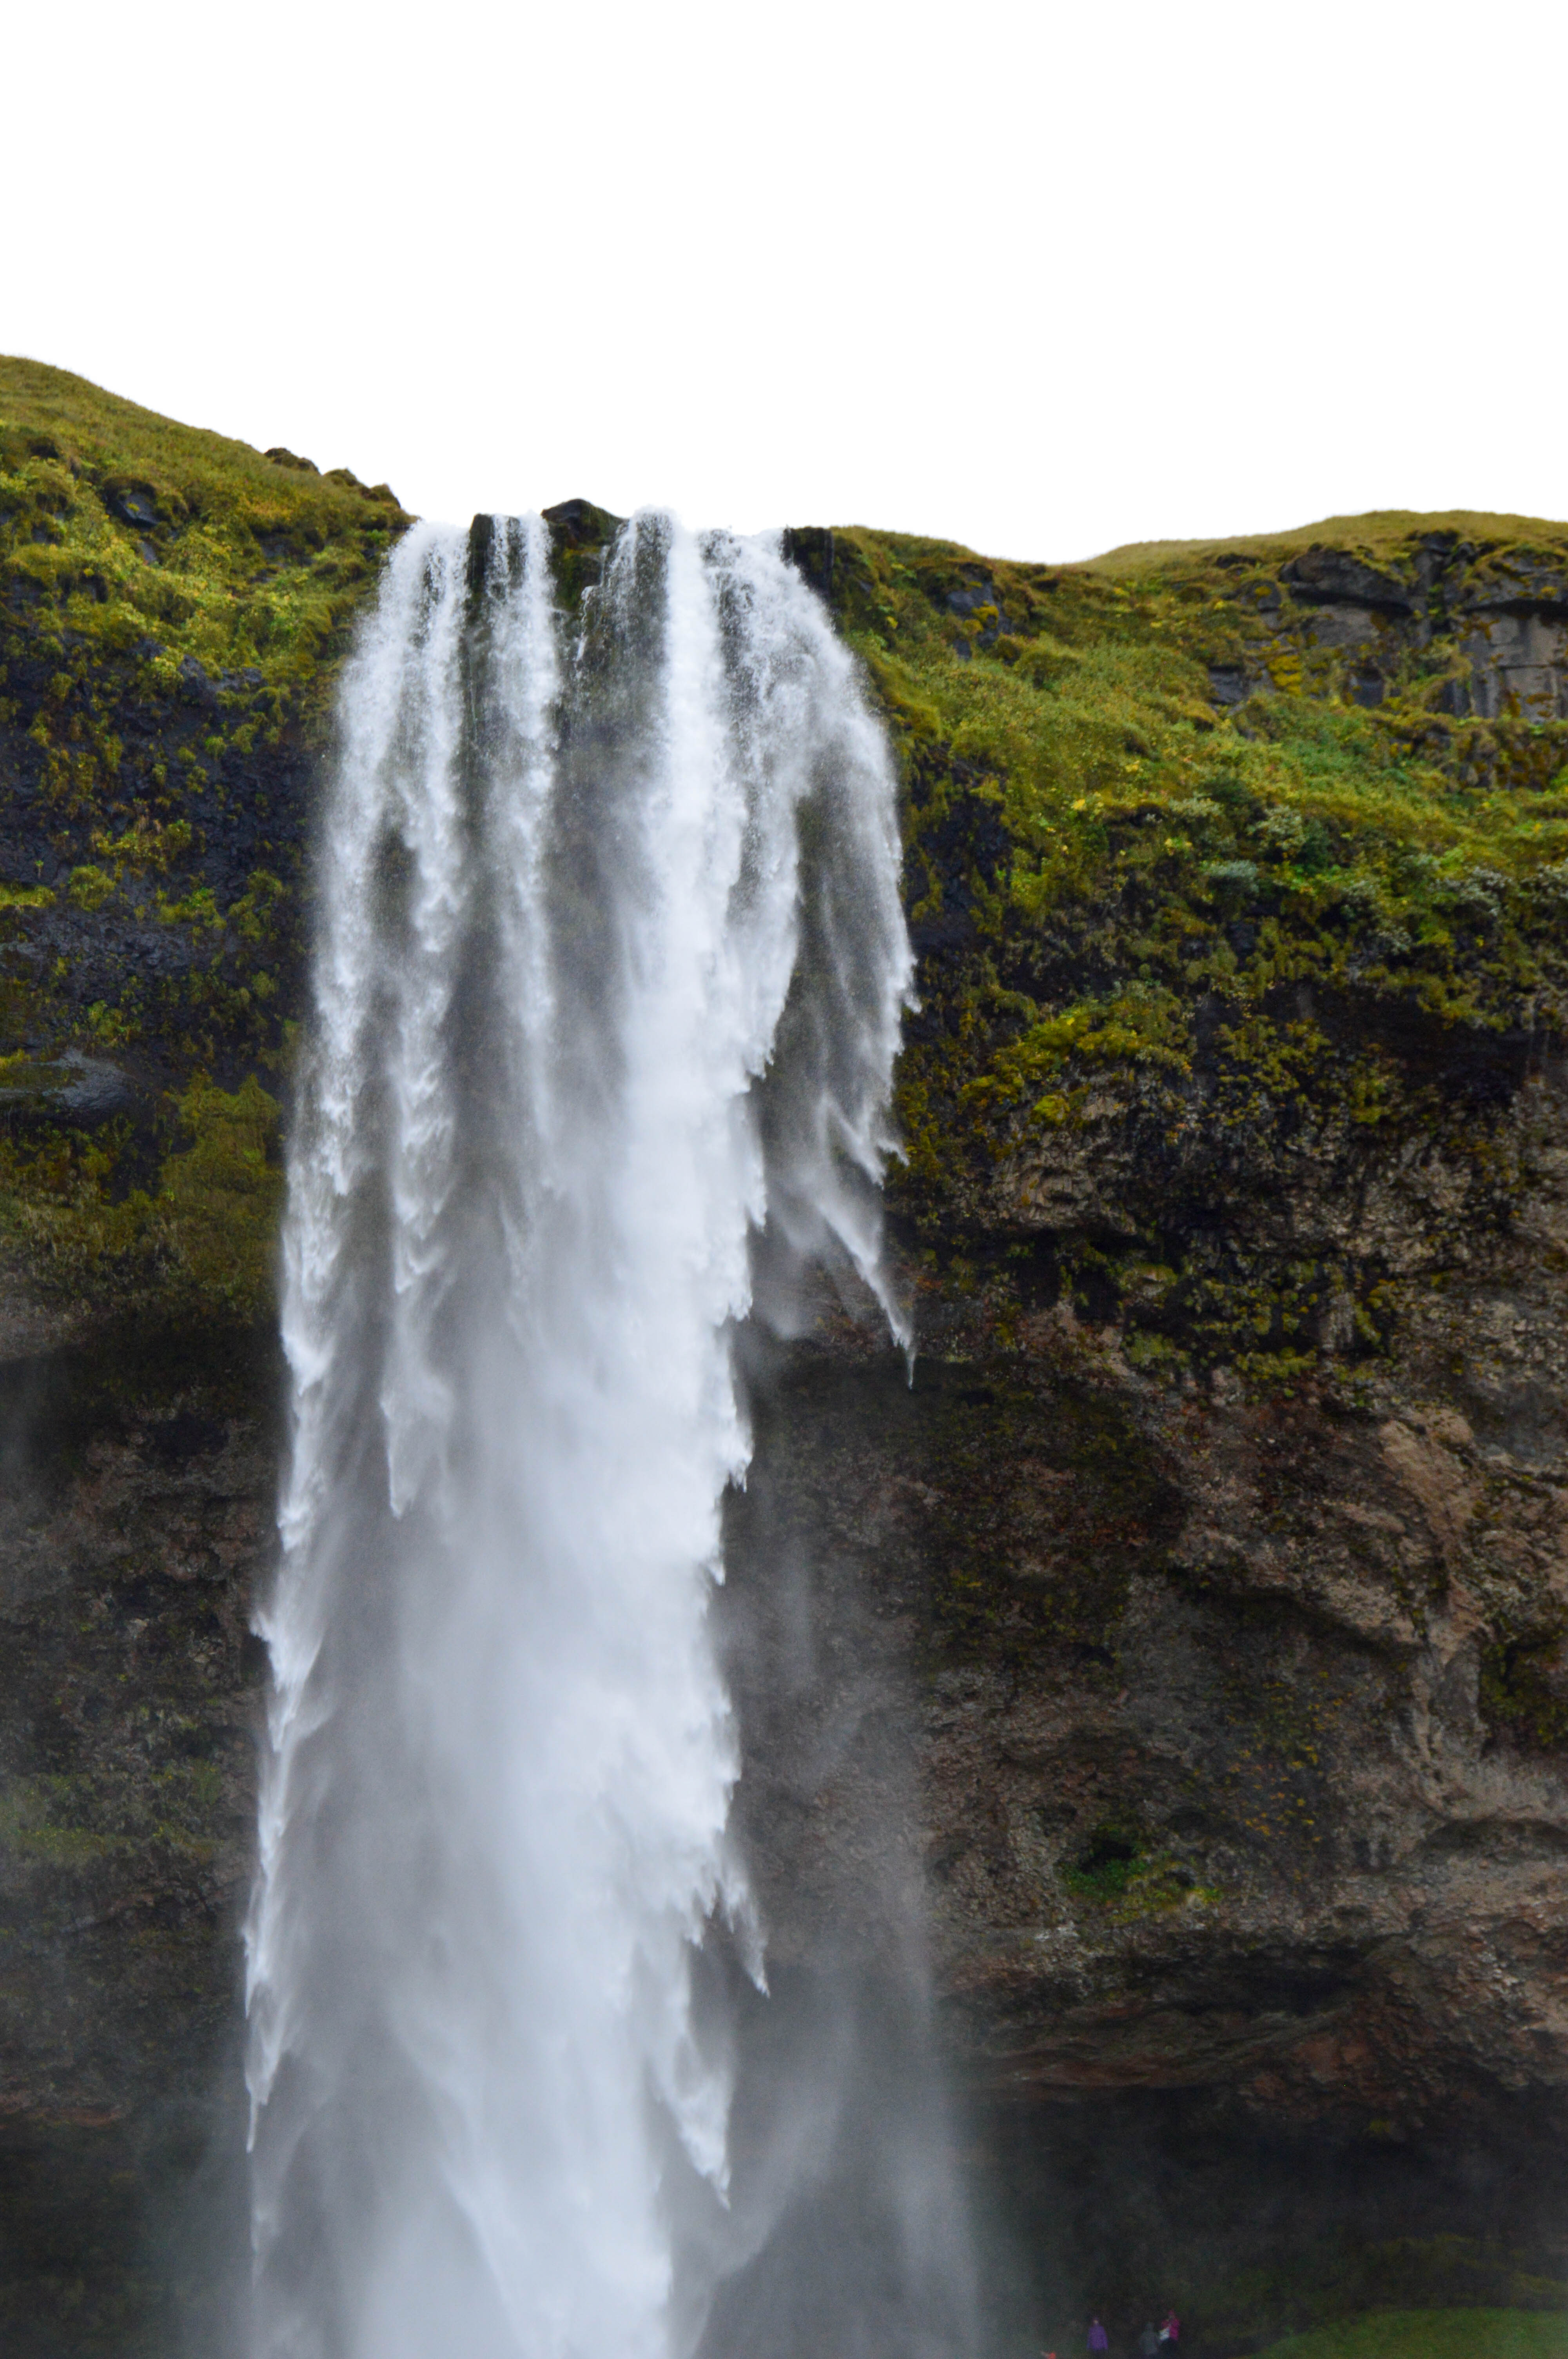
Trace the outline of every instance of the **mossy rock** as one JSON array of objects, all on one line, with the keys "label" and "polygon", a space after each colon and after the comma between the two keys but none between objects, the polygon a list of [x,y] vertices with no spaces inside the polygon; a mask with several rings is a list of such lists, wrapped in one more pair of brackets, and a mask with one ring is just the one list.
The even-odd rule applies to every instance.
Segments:
[{"label": "mossy rock", "polygon": [[[893,1214],[935,1282],[981,1305],[1004,1340],[1033,1299],[1066,1299],[1081,1319],[1119,1323],[1134,1366],[1173,1384],[1225,1365],[1249,1391],[1276,1395],[1387,1355],[1401,1308],[1382,1265],[1249,1245],[1247,1210],[1296,1184],[1315,1157],[1324,1191],[1349,1197],[1411,1151],[1440,1154],[1466,1176],[1453,1236],[1506,1234],[1521,1183],[1515,1110],[1525,1082],[1568,1031],[1568,658],[1529,674],[1486,634],[1530,600],[1547,620],[1568,602],[1568,527],[1509,518],[1388,516],[1346,520],[1264,540],[1140,549],[1071,568],[991,562],[944,544],[859,529],[797,541],[880,693],[904,774],[908,905],[921,968],[898,1090],[906,1162],[890,1188]],[[1062,1209],[1041,1180],[1099,1169],[1108,1176]],[[1375,656],[1380,696],[1372,709],[1362,693]]]}]

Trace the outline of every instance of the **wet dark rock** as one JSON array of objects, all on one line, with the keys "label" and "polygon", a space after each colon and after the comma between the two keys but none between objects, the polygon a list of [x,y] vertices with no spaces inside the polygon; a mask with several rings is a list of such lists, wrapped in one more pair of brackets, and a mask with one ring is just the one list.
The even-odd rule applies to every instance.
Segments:
[{"label": "wet dark rock", "polygon": [[1339,549],[1313,549],[1286,562],[1280,570],[1280,579],[1302,603],[1347,603],[1403,616],[1412,612],[1415,603],[1411,586]]},{"label": "wet dark rock", "polygon": [[[773,1376],[726,1598],[754,1650],[735,1665],[749,1767],[740,1800],[771,1933],[784,1956],[827,1935],[877,1946],[881,1903],[865,1864],[927,1857],[945,2037],[997,2208],[1045,2274],[1188,2267],[1191,2281],[1347,2238],[1451,2236],[1525,2245],[1559,2275],[1561,2228],[1532,2190],[1568,2169],[1568,1980],[1561,1973],[1562,1860],[1568,1849],[1568,1654],[1556,1599],[1568,1582],[1568,1068],[1525,1038],[1455,1041],[1432,1018],[1314,996],[1302,1013],[1336,1035],[1380,1038],[1410,1078],[1516,1142],[1530,1176],[1505,1227],[1433,1211],[1447,1187],[1438,1123],[1424,1154],[1347,1185],[1321,1143],[1274,1155],[1256,1141],[1223,1183],[1138,1169],[1146,1147],[1110,1104],[996,1176],[995,1236],[1035,1235],[1044,1257],[1147,1198],[1172,1234],[1212,1222],[1231,1253],[1361,1251],[1407,1276],[1410,1321],[1366,1387],[1306,1385],[1294,1398],[1251,1399],[1229,1371],[1174,1390],[1149,1383],[1125,1352],[1152,1293],[1107,1289],[1089,1316],[1044,1287],[1001,1348],[962,1313],[945,1330],[932,1303],[916,1378],[818,1347]],[[756,1634],[809,1614],[820,1678],[793,1684]],[[1185,2161],[1148,2212],[1148,2137],[1179,2140]],[[1498,1612],[1521,1635],[1498,1648]]]},{"label": "wet dark rock", "polygon": [[73,1122],[92,1125],[135,1110],[138,1095],[124,1075],[114,1065],[73,1050],[67,1052],[61,1065],[66,1077],[59,1093],[59,1103],[61,1114]]},{"label": "wet dark rock", "polygon": [[171,1468],[184,1465],[196,1457],[211,1454],[225,1447],[230,1430],[227,1422],[215,1417],[203,1415],[189,1408],[182,1408],[171,1417],[145,1428],[142,1441],[146,1452],[160,1465]]},{"label": "wet dark rock", "polygon": [[791,527],[783,532],[781,544],[784,556],[821,597],[831,600],[835,585],[835,538],[831,529],[820,527]]},{"label": "wet dark rock", "polygon": [[212,680],[202,663],[196,657],[187,656],[181,659],[178,669],[181,694],[186,701],[206,710],[212,710],[218,702],[218,684]]},{"label": "wet dark rock", "polygon": [[145,528],[155,527],[164,522],[155,494],[147,487],[105,488],[104,502],[124,522]]},{"label": "wet dark rock", "polygon": [[624,520],[583,498],[571,498],[543,511],[544,520],[551,527],[553,534],[567,549],[600,548],[611,538]]}]

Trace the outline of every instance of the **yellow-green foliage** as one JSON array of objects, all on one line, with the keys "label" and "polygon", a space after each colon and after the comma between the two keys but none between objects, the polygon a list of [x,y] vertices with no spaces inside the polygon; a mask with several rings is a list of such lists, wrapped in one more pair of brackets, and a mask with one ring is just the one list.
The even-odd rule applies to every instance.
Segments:
[{"label": "yellow-green foliage", "polygon": [[391,543],[409,521],[388,491],[165,419],[56,369],[0,357],[0,781],[11,799],[0,862],[0,973],[5,987],[0,1052],[20,1038],[124,1050],[150,1047],[168,1070],[267,1068],[281,1049],[280,978],[297,971],[311,754],[322,744],[338,658]]},{"label": "yellow-green foliage", "polygon": [[[1415,1140],[1466,1172],[1466,1220],[1506,1222],[1519,1186],[1517,1148],[1442,1077],[1465,1058],[1503,1106],[1525,1044],[1568,1030],[1568,722],[1532,716],[1505,687],[1498,718],[1476,718],[1471,683],[1477,612],[1562,599],[1568,581],[1568,527],[1506,518],[1361,518],[1257,541],[1135,549],[1073,568],[993,562],[948,545],[852,528],[834,536],[830,595],[883,701],[904,772],[907,872],[923,1004],[900,1070],[899,1111],[906,1159],[894,1192],[957,1285],[970,1287],[1014,1175],[1106,1168],[1116,1239],[1092,1209],[1097,1181],[1055,1190],[1050,1277],[1093,1320],[1119,1316],[1132,1363],[1161,1379],[1227,1362],[1250,1389],[1290,1392],[1330,1353],[1386,1351],[1400,1314],[1378,1269],[1247,1245],[1245,1212],[1306,1169],[1345,1173]],[[1329,567],[1341,604],[1371,602],[1342,629],[1314,592]],[[992,1261],[998,1333],[1013,1318],[1005,1266]]]},{"label": "yellow-green foliage", "polygon": [[[1375,713],[1315,698],[1267,695],[1230,720],[1210,704],[1206,662],[1229,652],[1230,616],[1217,623],[1206,575],[1146,568],[1125,581],[1095,570],[988,565],[947,546],[856,532],[844,535],[841,562],[860,568],[848,618],[892,717],[913,751],[927,739],[972,773],[1011,839],[1006,897],[1025,912],[1101,888],[1136,868],[1207,920],[1248,883],[1214,871],[1248,859],[1308,922],[1359,891],[1392,919],[1435,907],[1478,865],[1520,880],[1568,857],[1568,786],[1475,791],[1457,780],[1455,756],[1479,724],[1449,723],[1408,695]],[[996,583],[1011,627],[985,643],[1002,617],[988,603],[963,616],[946,611],[946,592],[971,587],[969,574]],[[1559,768],[1568,761],[1568,731],[1524,725],[1530,743],[1554,740]],[[1140,836],[1117,845],[1118,822],[1138,822]],[[916,853],[931,821],[920,816],[914,830]],[[1281,538],[1281,548],[1307,545],[1306,534]],[[1568,570],[1568,527],[1556,558]]]},{"label": "yellow-green foliage", "polygon": [[324,476],[298,463],[279,463],[242,443],[168,420],[63,372],[27,360],[0,357],[0,575],[13,582],[12,604],[36,597],[56,639],[70,634],[70,657],[59,674],[61,701],[81,669],[81,652],[126,654],[150,637],[159,643],[150,676],[174,687],[182,658],[194,657],[212,673],[254,667],[276,690],[298,688],[339,637],[388,542],[407,521],[385,485],[368,492],[342,469]]},{"label": "yellow-green foliage", "polygon": [[1552,2310],[1465,2308],[1431,2310],[1376,2310],[1321,2326],[1271,2345],[1261,2359],[1564,2359],[1568,2353],[1568,2314]]},{"label": "yellow-green foliage", "polygon": [[169,1109],[176,1144],[151,1189],[118,1190],[116,1170],[126,1146],[124,1131],[112,1125],[92,1136],[61,1130],[27,1142],[0,1141],[0,1233],[38,1286],[66,1301],[89,1300],[96,1310],[148,1308],[249,1322],[269,1309],[283,1176],[277,1158],[278,1106],[252,1076],[228,1093],[199,1075]]},{"label": "yellow-green foliage", "polygon": [[[966,1096],[1061,1120],[1065,1097],[1041,1082],[1118,1060],[1181,1069],[1192,1005],[1209,991],[1242,1010],[1302,980],[1408,1000],[1441,1022],[1552,1028],[1568,1022],[1568,725],[1452,720],[1433,706],[1433,679],[1411,660],[1377,712],[1343,701],[1326,674],[1311,695],[1264,691],[1229,715],[1210,702],[1209,664],[1236,657],[1238,572],[1212,548],[1140,550],[1064,570],[985,562],[945,545],[853,530],[838,536],[839,602],[900,738],[909,781],[909,842],[916,925],[963,907],[990,962],[974,977],[979,1024],[957,1059]],[[1104,985],[1038,1002],[1027,970],[1076,930],[1078,973],[1099,966]],[[1338,540],[1390,564],[1442,519],[1363,519]],[[1568,529],[1476,518],[1512,536],[1496,560],[1568,563]],[[1238,548],[1274,560],[1329,535],[1321,528]],[[1271,622],[1273,673],[1288,672],[1296,616]]]},{"label": "yellow-green foliage", "polygon": [[1088,561],[1079,570],[1122,580],[1140,573],[1188,567],[1242,553],[1277,563],[1302,551],[1324,546],[1348,550],[1379,563],[1402,557],[1418,538],[1449,532],[1461,540],[1537,550],[1557,565],[1568,564],[1568,523],[1489,512],[1373,511],[1360,516],[1336,516],[1278,533],[1237,538],[1125,544]]}]

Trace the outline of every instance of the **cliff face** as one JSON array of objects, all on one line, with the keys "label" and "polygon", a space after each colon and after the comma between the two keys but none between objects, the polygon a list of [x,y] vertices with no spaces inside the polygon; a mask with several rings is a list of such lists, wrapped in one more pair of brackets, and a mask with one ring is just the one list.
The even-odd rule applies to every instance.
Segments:
[{"label": "cliff face", "polygon": [[776,1673],[750,1701],[759,1780],[749,1800],[781,1923],[815,1890],[840,1925],[864,1882],[845,1763],[882,1757],[891,1712],[919,1769],[892,1813],[907,1850],[924,1852],[945,2040],[971,2101],[980,2183],[1029,2262],[1019,2331],[1053,2318],[1067,2289],[1143,2310],[1156,2284],[1178,2285],[1212,2337],[1233,2343],[1322,2304],[1558,2277],[1568,2022],[1563,1939],[1568,1819],[1568,1065],[1563,1061],[1568,550],[1547,530],[1375,518],[1254,548],[1130,554],[1083,574],[977,566],[949,551],[847,534],[806,547],[896,716],[910,780],[911,898],[923,969],[902,1088],[911,1163],[892,1190],[927,1354],[908,1394],[823,1364],[784,1380],[772,1513],[823,1575],[822,1613],[851,1633],[798,1706]]},{"label": "cliff face", "polygon": [[[1514,518],[1353,519],[1275,541],[1120,552],[1087,569],[991,565],[951,548],[860,532],[795,534],[793,547],[877,681],[903,761],[921,1008],[911,1017],[892,1216],[922,1336],[914,1385],[840,1311],[756,1362],[757,1474],[737,1512],[727,1627],[747,1756],[741,1807],[781,1975],[881,1952],[920,1908],[1002,2320],[1033,2332],[1088,2290],[1191,2299],[1217,2347],[1368,2289],[1447,2295],[1563,2273],[1548,2191],[1564,2159],[1568,1517],[1563,1299],[1568,1283],[1568,532]],[[239,1916],[247,1886],[257,1661],[248,1603],[270,1560],[276,1375],[267,1329],[276,1120],[298,987],[308,828],[333,669],[399,512],[388,495],[169,426],[51,372],[0,367],[0,719],[5,1450],[0,1709],[1,2317],[16,2350],[162,2348],[171,2299],[199,2320],[211,2262],[175,2224],[229,2202]],[[556,520],[563,572],[588,578],[609,520],[579,503]]]}]

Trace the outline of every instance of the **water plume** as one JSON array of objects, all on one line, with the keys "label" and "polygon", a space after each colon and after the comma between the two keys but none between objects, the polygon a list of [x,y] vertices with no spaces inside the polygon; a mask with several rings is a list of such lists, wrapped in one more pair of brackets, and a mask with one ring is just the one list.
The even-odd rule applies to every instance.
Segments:
[{"label": "water plume", "polygon": [[894,789],[884,744],[824,613],[772,541],[692,535],[648,515],[621,530],[579,613],[559,611],[543,521],[480,518],[468,535],[420,525],[400,543],[346,674],[319,867],[313,1006],[289,1153],[282,1319],[293,1415],[278,1582],[261,1622],[274,1664],[247,1974],[257,2359],[665,2359],[701,2320],[701,2298],[681,2298],[672,2172],[726,2197],[730,2066],[693,2020],[693,1957],[720,1920],[760,1983],[761,1950],[728,1826],[740,1752],[710,1626],[725,1497],[751,1454],[734,1349],[762,1239],[775,1297],[810,1266],[833,1271],[909,1341],[881,1261],[879,1198],[892,1062],[912,968],[899,903]]}]

